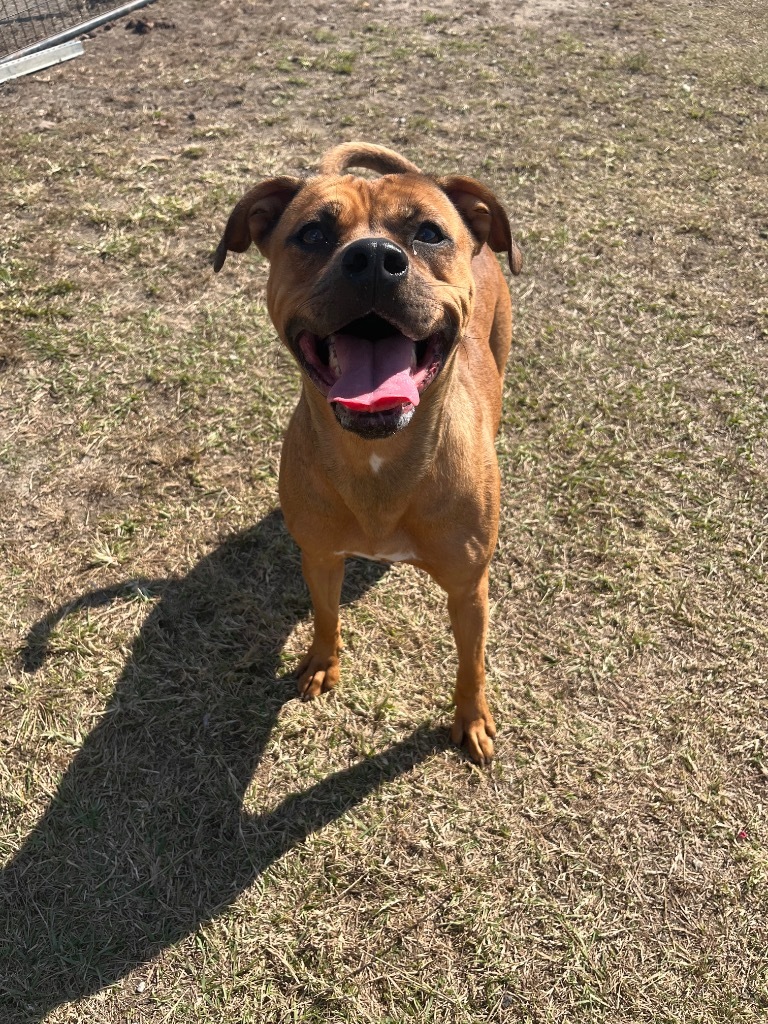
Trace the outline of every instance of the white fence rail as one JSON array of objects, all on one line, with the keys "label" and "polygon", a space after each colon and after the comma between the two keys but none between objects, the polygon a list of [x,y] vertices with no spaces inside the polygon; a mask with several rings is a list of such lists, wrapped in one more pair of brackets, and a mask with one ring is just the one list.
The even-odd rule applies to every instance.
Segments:
[{"label": "white fence rail", "polygon": [[14,59],[64,43],[107,22],[155,1],[153,0],[136,0],[116,6],[114,0],[0,0],[0,62]]}]

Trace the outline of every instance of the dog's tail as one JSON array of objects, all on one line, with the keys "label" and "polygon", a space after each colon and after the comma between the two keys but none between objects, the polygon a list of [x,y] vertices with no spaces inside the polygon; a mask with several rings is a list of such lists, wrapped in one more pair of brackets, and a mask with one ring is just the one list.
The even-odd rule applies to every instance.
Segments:
[{"label": "dog's tail", "polygon": [[341,174],[351,167],[360,167],[369,169],[381,174],[400,173],[421,173],[418,167],[404,157],[394,151],[382,146],[358,142],[350,142],[334,147],[323,156],[319,164],[319,173],[324,174]]}]

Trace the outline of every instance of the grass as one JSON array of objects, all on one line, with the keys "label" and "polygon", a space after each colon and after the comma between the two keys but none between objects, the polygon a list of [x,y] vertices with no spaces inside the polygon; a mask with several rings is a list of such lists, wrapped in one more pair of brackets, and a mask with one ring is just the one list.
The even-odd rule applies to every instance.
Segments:
[{"label": "grass", "polygon": [[[768,1009],[766,812],[766,411],[765,20],[757,3],[687,8],[684,4],[585,4],[550,18],[514,8],[369,11],[365,4],[258,19],[256,7],[219,12],[178,0],[167,4],[174,33],[100,33],[78,61],[3,87],[3,239],[0,245],[0,589],[0,1018],[9,1023],[287,1021],[758,1024]],[[231,261],[215,280],[208,261],[232,204],[253,179],[309,168],[330,144],[355,137],[387,142],[432,171],[478,175],[505,199],[527,267],[512,286],[517,319],[499,443],[504,511],[493,575],[488,687],[500,730],[497,761],[483,773],[446,743],[454,654],[441,594],[414,570],[350,563],[345,593],[344,684],[330,699],[299,706],[287,676],[308,641],[308,607],[297,554],[275,511],[280,440],[299,386],[295,369],[274,341],[264,305],[265,266],[252,254]]]}]

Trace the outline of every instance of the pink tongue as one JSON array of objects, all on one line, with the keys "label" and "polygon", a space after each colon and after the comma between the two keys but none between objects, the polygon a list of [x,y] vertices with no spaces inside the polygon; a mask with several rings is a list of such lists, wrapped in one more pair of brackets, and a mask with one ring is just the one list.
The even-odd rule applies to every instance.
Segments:
[{"label": "pink tongue", "polygon": [[333,343],[341,374],[327,395],[329,402],[337,402],[354,411],[371,412],[387,409],[405,403],[412,403],[415,407],[419,402],[419,393],[410,372],[414,343],[400,334],[374,342],[352,336],[335,335],[329,340]]}]

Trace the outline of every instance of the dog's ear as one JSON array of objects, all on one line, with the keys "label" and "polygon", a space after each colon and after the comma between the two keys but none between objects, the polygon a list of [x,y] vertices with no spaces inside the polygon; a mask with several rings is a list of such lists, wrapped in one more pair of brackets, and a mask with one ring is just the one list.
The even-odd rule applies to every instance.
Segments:
[{"label": "dog's ear", "polygon": [[286,176],[261,182],[243,196],[230,214],[224,233],[214,255],[213,268],[216,273],[222,268],[228,251],[245,252],[253,242],[262,254],[268,257],[268,238],[286,208],[305,183],[300,179]]},{"label": "dog's ear", "polygon": [[512,238],[510,224],[505,210],[494,194],[485,186],[471,178],[462,176],[451,176],[437,179],[437,183],[458,210],[477,242],[477,251],[486,243],[493,251],[507,253],[510,268],[513,274],[520,274],[522,267],[522,253]]}]

